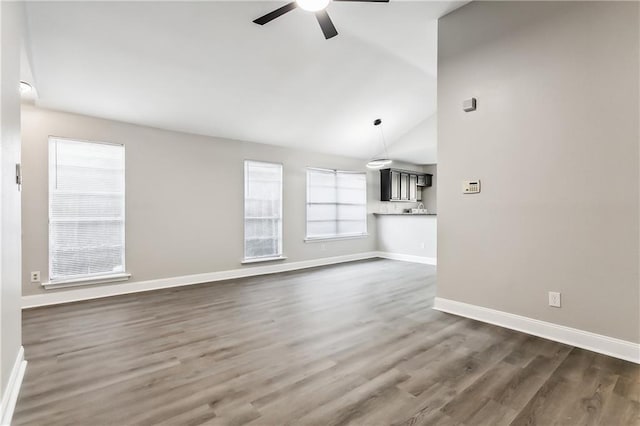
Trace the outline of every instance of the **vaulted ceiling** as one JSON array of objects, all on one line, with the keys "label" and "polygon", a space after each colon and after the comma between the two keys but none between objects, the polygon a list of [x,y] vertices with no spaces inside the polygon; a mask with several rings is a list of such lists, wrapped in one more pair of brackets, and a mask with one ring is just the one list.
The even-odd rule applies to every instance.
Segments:
[{"label": "vaulted ceiling", "polygon": [[380,132],[372,124],[373,119],[382,117],[384,133],[397,159],[419,163],[435,163],[435,132],[432,124],[436,108],[437,18],[466,2],[392,1],[388,4],[330,3],[328,10],[340,35],[325,41],[313,14],[297,9],[264,26],[255,25],[252,20],[286,3],[269,1],[247,2],[30,2],[26,4],[28,24],[28,51],[39,106],[179,131],[299,148],[362,158],[371,157],[381,152]]}]

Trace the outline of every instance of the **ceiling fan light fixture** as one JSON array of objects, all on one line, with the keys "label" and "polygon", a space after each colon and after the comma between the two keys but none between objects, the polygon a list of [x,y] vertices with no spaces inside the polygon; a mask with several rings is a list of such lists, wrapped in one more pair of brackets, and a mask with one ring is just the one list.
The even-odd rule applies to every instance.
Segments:
[{"label": "ceiling fan light fixture", "polygon": [[[252,21],[256,24],[264,25],[285,14],[299,8],[315,14],[325,39],[331,39],[339,34],[326,10],[327,6],[334,0],[293,0],[288,3]],[[388,3],[390,0],[336,0],[334,1],[349,2],[382,3]]]},{"label": "ceiling fan light fixture", "polygon": [[297,6],[306,11],[313,12],[317,12],[325,9],[332,0],[296,0]]}]

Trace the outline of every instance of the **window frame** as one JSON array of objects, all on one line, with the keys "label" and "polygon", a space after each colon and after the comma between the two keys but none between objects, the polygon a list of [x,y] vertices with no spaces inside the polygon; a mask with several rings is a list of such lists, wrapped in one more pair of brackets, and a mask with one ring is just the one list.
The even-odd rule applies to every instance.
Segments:
[{"label": "window frame", "polygon": [[[245,159],[243,162],[243,255],[241,264],[248,264],[288,259],[284,254],[284,167],[283,163],[266,161],[262,160]],[[248,169],[247,165],[251,163],[265,164],[278,166],[280,171],[280,194],[279,198],[280,204],[280,216],[278,220],[280,221],[278,240],[279,253],[273,255],[263,256],[247,257],[247,224],[246,213],[248,181],[247,176]]]},{"label": "window frame", "polygon": [[[54,288],[67,287],[124,281],[128,280],[132,275],[127,272],[126,265],[126,151],[124,143],[119,143],[84,139],[80,138],[64,137],[52,135],[48,135],[47,140],[47,159],[48,163],[47,172],[48,183],[47,188],[48,220],[47,224],[48,260],[48,281],[41,284],[45,289]],[[51,181],[52,169],[52,146],[57,140],[81,143],[87,143],[114,146],[118,146],[122,148],[122,186],[123,190],[122,203],[122,271],[109,273],[105,272],[90,274],[77,275],[62,277],[53,277],[53,259],[52,254],[53,250],[51,234],[52,212],[52,185]]]},{"label": "window frame", "polygon": [[[330,240],[346,240],[367,238],[369,236],[368,231],[368,188],[367,173],[363,171],[352,171],[333,169],[314,167],[308,167],[305,169],[306,175],[306,192],[305,215],[305,236],[304,241],[308,243],[319,242]],[[364,232],[355,234],[339,234],[323,236],[309,236],[309,215],[310,193],[310,184],[309,173],[313,171],[330,172],[336,176],[336,184],[337,182],[337,174],[357,174],[365,176],[364,198],[365,198]],[[335,205],[337,210],[338,205],[343,204],[336,201]],[[335,188],[337,195],[337,184]],[[336,223],[339,221],[336,218]]]}]

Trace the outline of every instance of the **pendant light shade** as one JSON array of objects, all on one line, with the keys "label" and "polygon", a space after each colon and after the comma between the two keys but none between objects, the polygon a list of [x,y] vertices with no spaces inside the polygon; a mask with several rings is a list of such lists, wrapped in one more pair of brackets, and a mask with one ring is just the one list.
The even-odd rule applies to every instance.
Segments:
[{"label": "pendant light shade", "polygon": [[379,119],[376,119],[373,124],[380,129],[380,133],[383,146],[384,152],[385,157],[381,158],[375,158],[371,160],[367,163],[367,167],[371,169],[380,169],[390,165],[392,162],[388,155],[386,143],[382,129],[381,125],[383,120]]},{"label": "pendant light shade", "polygon": [[367,167],[373,169],[380,169],[391,164],[393,160],[387,159],[372,159],[367,163]]}]

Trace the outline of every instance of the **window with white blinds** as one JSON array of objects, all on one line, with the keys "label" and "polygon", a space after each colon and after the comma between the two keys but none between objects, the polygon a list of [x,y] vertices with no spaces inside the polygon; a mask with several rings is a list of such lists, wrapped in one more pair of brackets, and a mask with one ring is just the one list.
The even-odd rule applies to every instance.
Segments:
[{"label": "window with white blinds", "polygon": [[104,276],[125,272],[125,192],[124,147],[120,145],[71,140],[58,138],[49,138],[49,277],[52,282]]},{"label": "window with white blinds", "polygon": [[271,163],[252,161],[245,161],[244,232],[244,260],[268,259],[282,256],[282,165]]},{"label": "window with white blinds", "polygon": [[307,169],[307,222],[306,233],[307,239],[315,239],[356,236],[362,236],[367,234],[367,210],[366,173],[317,169]]}]

